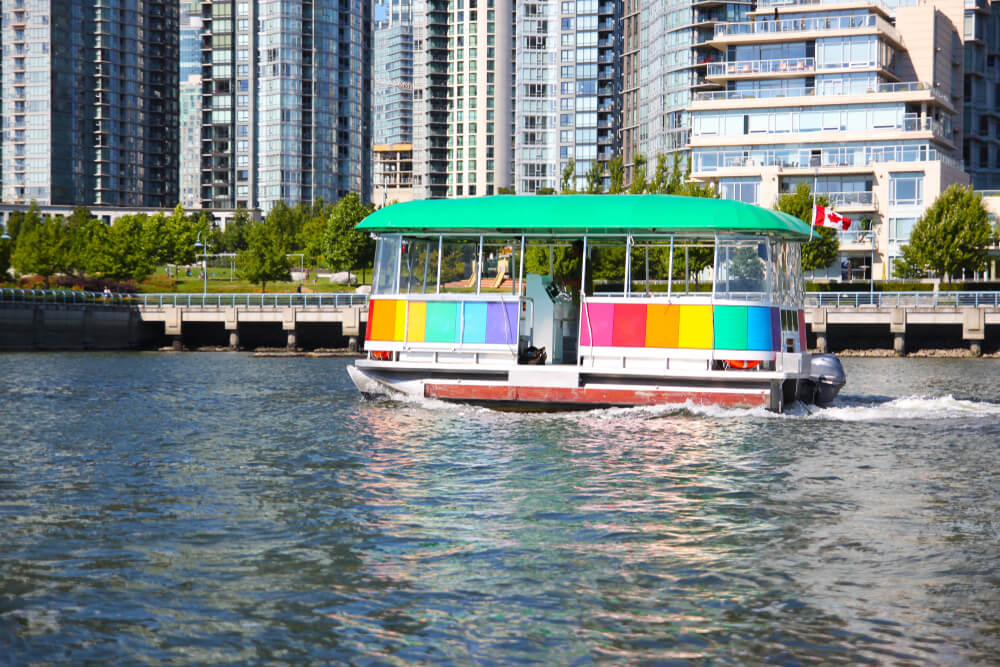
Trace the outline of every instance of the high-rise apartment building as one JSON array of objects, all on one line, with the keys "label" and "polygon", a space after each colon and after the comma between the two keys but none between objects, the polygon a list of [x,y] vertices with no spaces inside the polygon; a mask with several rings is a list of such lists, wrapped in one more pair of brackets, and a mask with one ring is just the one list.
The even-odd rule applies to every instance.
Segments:
[{"label": "high-rise apartment building", "polygon": [[509,0],[426,0],[414,5],[414,177],[416,198],[479,196],[493,194],[501,187],[510,187],[512,167],[513,73],[513,48],[514,4]]},{"label": "high-rise apartment building", "polygon": [[371,98],[372,6],[363,0],[204,0],[201,5],[204,26],[202,48],[202,118],[201,197],[203,208],[258,208],[267,212],[278,202],[293,204],[321,198],[331,202],[350,192],[371,198]]},{"label": "high-rise apartment building", "polygon": [[723,58],[711,45],[716,25],[723,22],[744,21],[755,3],[748,0],[725,1],[721,0],[624,0],[622,76],[623,95],[622,128],[622,153],[626,168],[626,181],[630,183],[635,155],[641,154],[654,164],[657,156],[688,150],[691,125],[687,107],[697,91],[718,89],[718,82],[706,76],[707,67]]},{"label": "high-rise apartment building", "polygon": [[723,197],[771,207],[779,196],[804,182],[829,199],[832,207],[858,221],[851,230],[841,234],[842,265],[834,266],[832,276],[890,278],[893,264],[919,216],[947,185],[969,181],[961,166],[963,83],[962,39],[955,26],[961,24],[964,8],[959,2],[891,7],[880,1],[787,4],[787,0],[761,0],[748,21],[717,25],[712,43],[723,59],[708,65],[706,78],[723,89],[698,93],[692,103],[691,177],[715,184]]},{"label": "high-rise apartment building", "polygon": [[569,180],[570,187],[583,189],[586,174],[594,161],[606,162],[619,152],[621,37],[617,26],[621,16],[621,3],[616,0],[519,0],[516,10],[517,18],[515,54],[516,103],[514,140],[515,188],[519,193],[531,193],[543,188],[560,189],[563,172],[572,164],[575,168]]},{"label": "high-rise apartment building", "polygon": [[183,0],[180,5],[180,114],[179,118],[180,136],[180,159],[178,163],[180,203],[187,210],[201,208],[201,108],[202,96],[201,73],[201,36],[202,28],[200,0]]},{"label": "high-rise apartment building", "polygon": [[178,200],[177,170],[178,124],[178,3],[164,0],[104,0],[100,2],[25,0],[1,0],[0,42],[3,46],[0,103],[3,136],[0,169],[2,176],[2,199],[5,203],[74,204],[137,207],[172,207]]},{"label": "high-rise apartment building", "polygon": [[965,168],[975,188],[986,190],[1000,190],[1000,3],[987,0],[970,0],[964,3],[963,31],[965,79],[964,100],[964,135],[963,156]]},{"label": "high-rise apartment building", "polygon": [[412,3],[408,0],[391,0],[375,6],[374,65],[373,182],[374,203],[379,204],[412,200],[414,195],[412,172],[413,146],[413,28]]}]

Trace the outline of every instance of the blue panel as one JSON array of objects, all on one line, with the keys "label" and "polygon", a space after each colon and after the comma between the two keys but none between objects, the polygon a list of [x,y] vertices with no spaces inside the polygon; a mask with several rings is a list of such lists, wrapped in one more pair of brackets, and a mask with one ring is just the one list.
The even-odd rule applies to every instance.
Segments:
[{"label": "blue panel", "polygon": [[481,344],[486,342],[487,316],[487,304],[466,302],[463,306],[464,321],[462,339],[462,343],[476,343]]},{"label": "blue panel", "polygon": [[771,308],[752,306],[747,308],[747,350],[771,351],[773,346],[772,333],[772,321]]}]

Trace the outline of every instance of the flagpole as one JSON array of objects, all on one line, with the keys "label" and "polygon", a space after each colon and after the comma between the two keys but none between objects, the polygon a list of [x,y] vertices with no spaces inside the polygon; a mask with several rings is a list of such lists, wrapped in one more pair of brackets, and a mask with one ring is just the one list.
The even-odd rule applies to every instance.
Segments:
[{"label": "flagpole", "polygon": [[814,168],[814,179],[812,191],[812,215],[810,227],[810,234],[809,241],[812,240],[815,227],[816,209],[816,198],[817,200],[816,192],[818,176],[818,168]]}]

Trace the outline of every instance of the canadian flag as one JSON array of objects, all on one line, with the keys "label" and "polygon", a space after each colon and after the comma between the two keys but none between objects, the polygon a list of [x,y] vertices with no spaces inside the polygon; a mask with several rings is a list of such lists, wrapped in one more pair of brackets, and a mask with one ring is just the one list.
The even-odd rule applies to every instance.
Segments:
[{"label": "canadian flag", "polygon": [[851,219],[823,206],[815,205],[813,212],[813,226],[821,226],[844,230],[848,230],[851,224]]}]

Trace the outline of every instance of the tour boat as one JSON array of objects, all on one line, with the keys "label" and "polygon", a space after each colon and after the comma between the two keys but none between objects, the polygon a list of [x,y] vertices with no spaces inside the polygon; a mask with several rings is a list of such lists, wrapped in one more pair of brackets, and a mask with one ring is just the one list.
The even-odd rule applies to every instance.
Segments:
[{"label": "tour boat", "polygon": [[556,410],[575,408],[677,404],[761,407],[780,413],[794,400],[828,406],[846,380],[841,365],[834,355],[809,355],[806,339],[800,245],[810,238],[810,226],[793,216],[736,201],[666,195],[503,195],[468,199],[418,201],[384,206],[356,227],[376,238],[376,251],[363,357],[348,368],[351,379],[365,396],[411,396],[505,408]]}]

